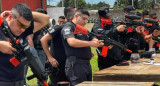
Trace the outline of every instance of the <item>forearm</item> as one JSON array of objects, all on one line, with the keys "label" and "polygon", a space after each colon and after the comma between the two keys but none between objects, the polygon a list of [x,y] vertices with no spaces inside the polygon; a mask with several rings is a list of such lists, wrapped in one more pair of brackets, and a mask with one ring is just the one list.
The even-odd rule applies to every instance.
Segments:
[{"label": "forearm", "polygon": [[148,34],[150,35],[145,35],[144,39],[148,39],[152,38],[152,34]]},{"label": "forearm", "polygon": [[85,41],[74,38],[67,38],[67,41],[70,46],[73,47],[77,48],[86,47],[90,46],[90,42],[89,41]]},{"label": "forearm", "polygon": [[35,32],[39,30],[45,26],[49,23],[49,19],[50,17],[48,15],[36,12],[32,12],[34,23],[34,31],[32,32]]},{"label": "forearm", "polygon": [[49,39],[46,38],[46,35],[41,38],[41,42],[43,49],[47,56],[48,57],[46,58],[51,57],[51,55],[49,49],[48,43]]}]

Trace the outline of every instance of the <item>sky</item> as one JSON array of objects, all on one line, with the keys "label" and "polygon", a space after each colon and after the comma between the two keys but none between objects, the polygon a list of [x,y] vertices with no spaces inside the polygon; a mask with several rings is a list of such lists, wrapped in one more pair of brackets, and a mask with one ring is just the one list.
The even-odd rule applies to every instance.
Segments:
[{"label": "sky", "polygon": [[[100,1],[103,2],[103,1],[111,5],[111,7],[112,7],[115,1],[116,0],[85,0],[87,4],[88,3],[95,4],[95,3],[99,3]],[[59,1],[60,3],[60,0],[47,0],[47,4],[49,5],[50,4],[51,5],[56,6]],[[49,4],[49,2],[50,2],[50,3]]]}]

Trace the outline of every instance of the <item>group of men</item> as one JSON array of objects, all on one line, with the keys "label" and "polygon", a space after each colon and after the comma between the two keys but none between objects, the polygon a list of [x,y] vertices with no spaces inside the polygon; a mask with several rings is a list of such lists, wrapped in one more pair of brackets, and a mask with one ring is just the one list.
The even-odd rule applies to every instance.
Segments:
[{"label": "group of men", "polygon": [[[85,9],[76,9],[72,7],[67,7],[64,9],[65,21],[60,25],[56,25],[48,28],[49,18],[45,11],[40,9],[36,12],[32,12],[28,6],[24,4],[18,4],[13,7],[11,11],[5,11],[0,14],[2,18],[7,21],[9,27],[12,34],[15,38],[23,38],[23,39],[27,38],[30,46],[34,47],[37,51],[39,56],[45,66],[46,56],[52,67],[54,71],[49,74],[50,79],[49,86],[57,86],[60,84],[67,84],[71,86],[74,86],[84,81],[92,81],[92,72],[90,62],[90,60],[92,57],[91,47],[97,47],[98,59],[98,65],[100,70],[120,63],[126,60],[128,60],[131,54],[127,52],[123,52],[118,48],[112,44],[108,45],[109,49],[106,57],[101,55],[102,47],[106,43],[100,38],[96,38],[87,32],[89,31],[84,27],[87,23],[89,19],[90,13]],[[138,53],[140,37],[147,39],[158,36],[160,32],[159,30],[155,29],[149,34],[145,34],[145,28],[142,26],[131,26],[134,30],[133,32],[129,30],[127,25],[114,23],[109,14],[109,9],[106,7],[102,7],[98,10],[99,18],[99,22],[95,23],[92,30],[93,33],[100,34],[104,35],[116,41],[128,46],[134,53]],[[13,57],[13,50],[14,52],[18,51],[9,43],[1,28],[0,31],[0,46],[4,46],[0,48],[0,59],[1,57],[0,64],[0,86],[24,86],[24,65],[20,64],[19,66],[15,67],[8,61]],[[135,11],[134,7],[128,5],[124,10],[125,15],[133,15],[132,11]],[[126,17],[123,21],[130,21]],[[39,86],[43,86],[43,83],[38,83]],[[143,17],[148,14],[142,13]],[[135,13],[136,17],[140,15]],[[140,20],[133,20],[136,21],[142,21]],[[105,24],[103,20],[106,20]],[[153,46],[153,40],[151,43]],[[152,16],[153,20],[155,17]],[[50,45],[50,50],[49,48]]]},{"label": "group of men", "polygon": [[[136,54],[140,53],[139,50],[153,51],[155,42],[152,38],[153,38],[159,35],[160,32],[159,27],[157,16],[155,12],[144,10],[143,11],[142,13],[137,12],[135,8],[131,5],[129,5],[124,8],[124,12],[125,18],[115,20],[111,19],[111,17],[109,14],[109,9],[106,7],[104,7],[100,8],[98,12],[99,16],[99,22],[96,22],[93,27],[92,32],[106,36],[128,47],[128,49],[132,50],[132,52],[133,54],[138,53]],[[101,55],[101,52],[103,52],[103,50],[101,47],[97,48],[98,58],[98,66],[100,70],[115,65],[119,66],[122,65],[127,65],[129,64],[125,62],[129,60],[130,60],[131,54],[132,53],[122,51],[121,49],[115,46],[114,46],[110,49],[109,49],[106,56]],[[148,19],[154,21],[154,23],[152,23],[153,26],[148,27],[145,25],[141,23],[144,22],[146,23],[145,19]],[[160,47],[158,46],[155,48],[157,49]],[[151,23],[150,21],[149,23]]]}]

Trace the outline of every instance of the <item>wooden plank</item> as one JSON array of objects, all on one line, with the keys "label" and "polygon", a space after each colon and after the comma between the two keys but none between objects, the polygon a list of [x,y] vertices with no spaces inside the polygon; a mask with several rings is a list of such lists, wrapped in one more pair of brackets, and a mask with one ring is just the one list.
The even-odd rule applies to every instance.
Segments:
[{"label": "wooden plank", "polygon": [[[144,82],[150,81],[148,82],[154,82],[158,81],[159,83],[160,79],[160,65],[146,65],[142,63],[148,61],[150,61],[150,59],[141,59],[141,63],[134,63],[133,65],[131,62],[129,66],[113,66],[109,68],[102,70],[93,74],[93,80],[96,81],[125,81],[123,82],[128,81]],[[156,62],[160,63],[160,58],[155,58],[155,62]]]},{"label": "wooden plank", "polygon": [[95,82],[91,82],[85,81],[87,82],[83,82],[75,86],[151,86],[155,83],[153,82],[97,82],[93,81]]}]

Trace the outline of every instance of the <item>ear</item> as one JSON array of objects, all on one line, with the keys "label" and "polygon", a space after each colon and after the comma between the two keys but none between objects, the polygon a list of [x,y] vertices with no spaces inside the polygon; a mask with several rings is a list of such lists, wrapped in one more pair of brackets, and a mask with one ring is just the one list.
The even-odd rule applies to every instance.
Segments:
[{"label": "ear", "polygon": [[75,14],[76,19],[78,16],[78,14]]}]

